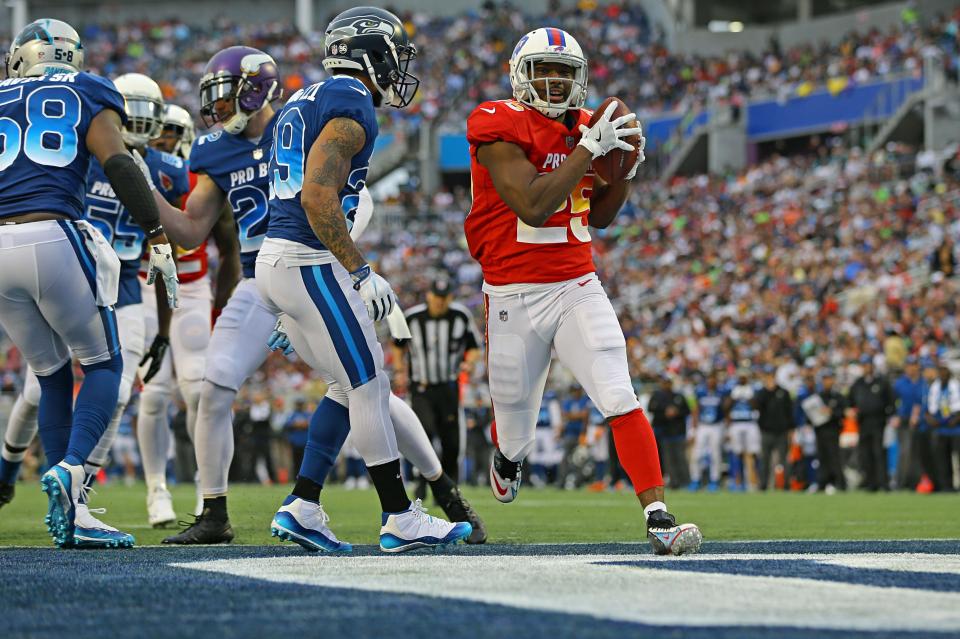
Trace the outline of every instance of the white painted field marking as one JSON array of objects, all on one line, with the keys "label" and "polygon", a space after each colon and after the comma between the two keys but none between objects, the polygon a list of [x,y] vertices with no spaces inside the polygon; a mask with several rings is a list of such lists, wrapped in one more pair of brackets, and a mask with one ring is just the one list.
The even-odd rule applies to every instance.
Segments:
[{"label": "white painted field marking", "polygon": [[[856,554],[716,554],[667,559],[647,555],[469,556],[424,555],[392,557],[344,557],[310,556],[232,559],[171,564],[179,567],[285,583],[442,597],[560,613],[589,615],[600,618],[659,625],[702,626],[780,626],[851,630],[960,630],[960,593],[885,587],[799,578],[692,572],[656,568],[661,563],[731,560],[805,560],[856,568],[960,574],[960,556],[903,553],[870,555]],[[647,566],[603,566],[603,562],[639,561]],[[650,601],[672,602],[676,605],[644,606]]]}]

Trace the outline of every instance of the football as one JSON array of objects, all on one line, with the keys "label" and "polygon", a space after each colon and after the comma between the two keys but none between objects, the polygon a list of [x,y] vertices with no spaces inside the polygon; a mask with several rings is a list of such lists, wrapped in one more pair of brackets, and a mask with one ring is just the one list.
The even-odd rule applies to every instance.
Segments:
[{"label": "football", "polygon": [[[613,183],[623,180],[636,162],[638,155],[637,146],[640,140],[640,135],[623,138],[630,144],[634,146],[634,150],[629,152],[619,149],[615,149],[600,157],[593,160],[592,165],[594,172],[607,183]],[[598,106],[590,120],[589,126],[595,125],[608,106],[612,101],[617,103],[617,107],[611,119],[612,120],[632,112],[630,108],[621,100],[616,97],[608,97]],[[635,119],[631,126],[638,126]]]}]

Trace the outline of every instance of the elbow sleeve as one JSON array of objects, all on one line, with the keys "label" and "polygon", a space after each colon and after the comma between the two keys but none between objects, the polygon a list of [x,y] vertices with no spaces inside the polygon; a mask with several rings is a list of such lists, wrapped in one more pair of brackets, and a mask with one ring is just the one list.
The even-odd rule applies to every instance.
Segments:
[{"label": "elbow sleeve", "polygon": [[108,159],[102,167],[118,198],[139,226],[144,229],[149,239],[163,232],[159,217],[159,211],[150,189],[143,175],[133,159],[127,154],[116,154]]}]

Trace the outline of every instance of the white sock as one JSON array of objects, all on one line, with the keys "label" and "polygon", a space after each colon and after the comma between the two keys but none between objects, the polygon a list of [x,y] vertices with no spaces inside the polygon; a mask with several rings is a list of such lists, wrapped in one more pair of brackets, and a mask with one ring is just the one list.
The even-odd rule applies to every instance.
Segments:
[{"label": "white sock", "polygon": [[389,400],[389,413],[395,429],[397,445],[401,455],[412,463],[425,478],[438,478],[442,471],[440,460],[427,435],[419,419],[413,409],[397,396],[391,393]]},{"label": "white sock", "polygon": [[5,445],[0,453],[5,460],[12,462],[22,462],[29,446],[38,430],[37,416],[39,407],[27,400],[23,395],[19,395],[11,411],[4,436],[4,442],[12,449],[24,449],[16,453],[10,452]]},{"label": "white sock", "polygon": [[666,505],[660,501],[656,501],[651,503],[644,507],[644,511],[645,519],[649,517],[650,513],[657,510],[662,510],[666,511],[667,509]]},{"label": "white sock", "polygon": [[232,408],[237,391],[203,380],[201,389],[194,441],[200,481],[199,485],[204,496],[223,495],[227,494],[229,470],[234,451]]},{"label": "white sock", "polygon": [[143,469],[146,478],[149,486],[151,479],[156,477],[165,478],[167,458],[170,449],[171,431],[168,422],[167,410],[171,399],[165,389],[158,389],[151,384],[147,386],[145,390],[140,397],[137,434]]}]

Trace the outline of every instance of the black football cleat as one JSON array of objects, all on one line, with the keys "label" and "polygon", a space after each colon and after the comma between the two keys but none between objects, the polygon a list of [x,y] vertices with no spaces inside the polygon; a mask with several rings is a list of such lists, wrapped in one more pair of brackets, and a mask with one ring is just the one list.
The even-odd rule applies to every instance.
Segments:
[{"label": "black football cleat", "polygon": [[15,493],[15,483],[0,482],[0,507],[1,507],[9,503],[13,500]]},{"label": "black football cleat", "polygon": [[650,513],[647,519],[647,536],[656,555],[679,555],[695,553],[699,551],[702,541],[702,534],[697,526],[689,523],[677,525],[674,516],[664,510],[655,510]]},{"label": "black football cleat", "polygon": [[450,522],[469,522],[472,526],[472,532],[464,541],[468,544],[482,544],[487,540],[487,536],[484,523],[476,512],[464,497],[458,488],[454,487],[444,498],[437,501]]},{"label": "black football cleat", "polygon": [[163,539],[162,544],[191,545],[222,544],[231,542],[234,538],[234,534],[228,518],[222,519],[211,517],[207,509],[200,516],[196,517],[194,523],[181,522],[181,525],[187,525],[186,529],[176,535]]}]

